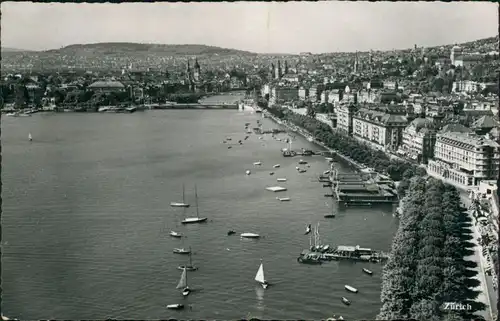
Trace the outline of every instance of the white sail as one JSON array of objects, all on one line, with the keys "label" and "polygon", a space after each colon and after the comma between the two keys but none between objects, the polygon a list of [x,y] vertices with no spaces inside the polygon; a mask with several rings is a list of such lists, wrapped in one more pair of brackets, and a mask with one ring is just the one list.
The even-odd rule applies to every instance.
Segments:
[{"label": "white sail", "polygon": [[32,140],[32,136],[30,132],[29,135],[29,140]]},{"label": "white sail", "polygon": [[187,287],[187,271],[188,270],[184,269],[181,276],[180,280],[176,288],[178,289],[182,289]]},{"label": "white sail", "polygon": [[265,283],[264,271],[263,267],[263,263],[261,263],[258,271],[255,277],[255,281],[262,283]]}]

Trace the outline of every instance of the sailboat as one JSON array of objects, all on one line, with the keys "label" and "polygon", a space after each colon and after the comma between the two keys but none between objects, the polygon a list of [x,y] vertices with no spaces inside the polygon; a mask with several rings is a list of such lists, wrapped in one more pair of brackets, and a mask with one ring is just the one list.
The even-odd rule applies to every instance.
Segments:
[{"label": "sailboat", "polygon": [[[192,253],[191,252],[191,248],[187,249],[184,248],[184,246],[181,248],[174,248],[173,253],[176,254],[184,254],[184,255]],[[182,244],[184,244],[184,239],[182,239]],[[173,232],[172,230],[171,233]]]},{"label": "sailboat", "polygon": [[306,235],[308,234],[311,233],[311,224],[308,224],[306,228],[305,236]]},{"label": "sailboat", "polygon": [[182,291],[182,295],[186,297],[187,296],[189,295],[191,291],[189,287],[188,288],[187,275],[187,269],[183,269],[180,280],[176,288],[177,289],[183,289]]},{"label": "sailboat", "polygon": [[182,202],[171,202],[170,205],[172,207],[182,207],[186,208],[190,206],[189,204],[185,203],[185,187],[183,183],[183,197]]},{"label": "sailboat", "polygon": [[28,136],[30,143],[33,139],[31,133],[30,132]]},{"label": "sailboat", "polygon": [[265,280],[263,264],[261,261],[261,263],[257,273],[255,277],[255,281],[256,281],[261,284],[261,285],[265,290],[269,285],[269,283]]},{"label": "sailboat", "polygon": [[[177,238],[181,238],[184,236],[181,233],[171,230],[169,234],[172,237]],[[183,208],[184,214],[185,215],[186,208]],[[176,226],[178,226],[177,221],[178,223],[177,217],[176,219]]]},{"label": "sailboat", "polygon": [[184,219],[181,223],[184,224],[188,224],[199,223],[207,221],[207,218],[205,217],[199,217],[199,208],[198,203],[197,188],[195,184],[195,193],[196,211],[196,217],[188,217]]},{"label": "sailboat", "polygon": [[179,271],[180,270],[184,270],[185,269],[189,271],[196,271],[198,268],[193,265],[192,262],[192,254],[190,250],[189,257],[189,264],[187,265],[182,265],[178,266]]}]

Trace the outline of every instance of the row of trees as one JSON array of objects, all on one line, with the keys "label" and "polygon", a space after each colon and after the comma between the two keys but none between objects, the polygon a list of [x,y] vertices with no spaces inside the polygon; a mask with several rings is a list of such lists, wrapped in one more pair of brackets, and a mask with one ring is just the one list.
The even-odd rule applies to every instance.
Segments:
[{"label": "row of trees", "polygon": [[[465,210],[461,205],[459,193],[455,188],[435,179],[417,175],[411,181],[407,195],[404,209],[401,215],[399,228],[393,241],[390,258],[383,270],[381,299],[382,305],[377,320],[413,319],[426,321],[441,320],[455,321],[474,318],[473,313],[484,308],[484,304],[475,302],[479,292],[470,290],[479,284],[473,277],[478,273],[469,269],[475,267],[474,263],[463,258],[473,253],[471,239],[470,222]],[[467,311],[454,311],[445,307],[446,302],[469,304],[471,309]]]},{"label": "row of trees", "polygon": [[313,134],[317,139],[325,144],[329,147],[337,150],[342,154],[348,156],[357,162],[373,168],[378,172],[385,173],[390,176],[393,180],[398,181],[403,178],[403,173],[408,170],[412,173],[425,172],[424,168],[419,168],[411,163],[396,160],[392,160],[384,152],[374,149],[367,145],[353,138],[342,133],[332,131],[331,127],[316,119],[308,116],[299,115],[281,107],[277,106],[272,106],[267,110],[277,117],[289,121]]}]

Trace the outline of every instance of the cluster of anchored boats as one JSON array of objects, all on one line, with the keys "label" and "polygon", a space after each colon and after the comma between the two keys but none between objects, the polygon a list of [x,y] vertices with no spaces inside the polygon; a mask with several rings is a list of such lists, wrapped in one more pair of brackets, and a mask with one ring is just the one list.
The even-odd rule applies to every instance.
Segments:
[{"label": "cluster of anchored boats", "polygon": [[[179,247],[181,248],[174,248],[173,253],[183,255],[189,255],[189,263],[185,265],[181,265],[177,268],[182,271],[180,279],[175,289],[180,289],[183,297],[187,297],[193,290],[188,286],[188,272],[196,271],[198,268],[192,264],[192,252],[191,248]],[[195,184],[195,197],[196,217],[186,217],[185,212],[191,205],[185,201],[185,188],[183,184],[183,197],[182,202],[171,202],[171,207],[183,208],[185,218],[181,222],[181,224],[194,224],[207,222],[208,217],[200,217],[199,212],[197,188]],[[262,261],[254,279],[265,289],[269,286],[269,282],[267,282],[264,276],[264,269]],[[173,304],[166,305],[168,309],[179,310],[184,309],[186,305],[179,303]],[[242,233],[240,237],[253,239],[260,238],[260,235],[255,233]],[[178,231],[171,230],[169,234],[171,237],[183,239],[184,235]],[[232,235],[237,232],[230,230],[226,235]]]}]

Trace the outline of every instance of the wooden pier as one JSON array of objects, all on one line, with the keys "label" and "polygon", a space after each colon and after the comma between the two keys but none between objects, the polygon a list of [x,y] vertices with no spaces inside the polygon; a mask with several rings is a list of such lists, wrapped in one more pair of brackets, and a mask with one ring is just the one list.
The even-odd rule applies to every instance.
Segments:
[{"label": "wooden pier", "polygon": [[358,246],[339,246],[334,249],[325,250],[321,250],[321,248],[314,248],[314,247],[309,250],[305,250],[300,254],[299,258],[310,258],[312,257],[322,261],[335,261],[344,260],[357,261],[379,263],[385,262],[389,257],[389,253],[374,250],[367,248],[362,248]]}]

